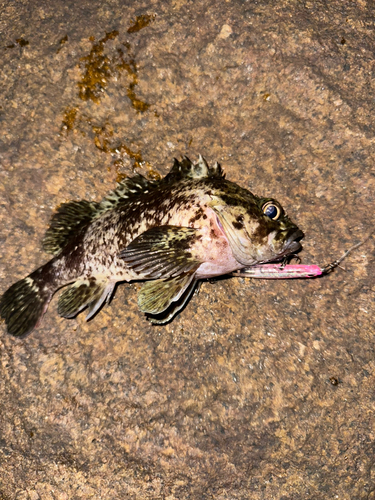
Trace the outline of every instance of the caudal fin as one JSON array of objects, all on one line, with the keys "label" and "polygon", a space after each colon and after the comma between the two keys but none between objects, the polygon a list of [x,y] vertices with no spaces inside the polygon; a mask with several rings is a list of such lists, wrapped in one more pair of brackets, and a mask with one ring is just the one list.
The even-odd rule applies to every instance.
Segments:
[{"label": "caudal fin", "polygon": [[52,291],[47,287],[42,287],[41,283],[29,276],[12,285],[0,298],[0,315],[5,321],[8,333],[18,337],[24,336],[31,332],[40,322],[47,308],[52,296]]}]

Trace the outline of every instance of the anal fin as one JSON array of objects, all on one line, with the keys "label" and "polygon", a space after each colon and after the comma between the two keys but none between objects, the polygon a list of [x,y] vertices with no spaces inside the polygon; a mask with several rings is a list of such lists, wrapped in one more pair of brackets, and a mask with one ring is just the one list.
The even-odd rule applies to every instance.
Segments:
[{"label": "anal fin", "polygon": [[75,316],[86,307],[89,306],[89,313],[86,318],[87,321],[96,313],[105,301],[109,301],[116,283],[110,282],[106,279],[100,279],[93,277],[85,279],[80,279],[63,291],[58,300],[58,312],[60,316],[67,318],[71,318]]}]

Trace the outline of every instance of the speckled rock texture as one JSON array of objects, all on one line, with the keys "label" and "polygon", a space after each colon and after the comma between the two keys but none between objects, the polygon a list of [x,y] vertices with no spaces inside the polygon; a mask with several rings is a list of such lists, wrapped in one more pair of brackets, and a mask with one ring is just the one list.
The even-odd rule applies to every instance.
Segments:
[{"label": "speckled rock texture", "polygon": [[[174,158],[184,153],[195,160],[200,152],[211,162],[219,160],[230,179],[260,195],[276,197],[305,233],[303,263],[326,264],[371,233],[374,227],[375,156],[374,45],[374,3],[361,0],[268,1],[92,0],[8,0],[0,6],[0,242],[0,292],[49,259],[39,245],[53,211],[62,203],[74,199],[100,200],[122,178],[136,171],[150,177],[167,174]],[[375,500],[375,436],[374,237],[370,239],[330,275],[316,280],[268,281],[231,278],[204,283],[185,310],[172,323],[160,327],[149,324],[136,307],[137,284],[119,286],[111,304],[86,324],[83,314],[70,321],[58,317],[55,297],[40,328],[25,339],[10,338],[1,324],[0,347],[0,499],[5,500],[138,499]]]}]

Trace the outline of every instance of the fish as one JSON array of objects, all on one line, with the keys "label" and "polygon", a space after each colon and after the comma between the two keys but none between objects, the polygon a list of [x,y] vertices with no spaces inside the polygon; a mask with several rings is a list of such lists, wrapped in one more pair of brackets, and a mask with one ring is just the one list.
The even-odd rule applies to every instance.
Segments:
[{"label": "fish", "polygon": [[140,174],[126,178],[100,202],[81,200],[62,204],[53,215],[43,240],[43,249],[53,257],[25,278],[13,284],[0,298],[0,315],[5,321],[7,332],[17,337],[26,336],[39,325],[55,292],[64,287],[58,299],[58,314],[65,318],[73,318],[84,309],[88,309],[87,320],[91,319],[105,303],[109,303],[118,282],[144,282],[138,294],[138,307],[153,324],[164,324],[172,320],[186,305],[200,280],[212,278],[264,263],[278,261],[299,251],[304,233],[289,218],[279,202],[272,198],[259,197],[227,179],[219,162],[210,167],[201,154],[195,164],[186,157],[176,160],[168,174],[159,180],[149,180]]}]

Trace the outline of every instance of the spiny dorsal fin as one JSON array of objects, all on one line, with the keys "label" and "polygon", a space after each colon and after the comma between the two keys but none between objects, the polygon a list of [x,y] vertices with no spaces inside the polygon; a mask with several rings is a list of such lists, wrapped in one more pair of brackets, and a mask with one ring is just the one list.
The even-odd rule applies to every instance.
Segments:
[{"label": "spiny dorsal fin", "polygon": [[150,229],[141,234],[134,240],[120,253],[120,257],[124,259],[128,267],[144,278],[167,278],[191,271],[201,264],[201,261],[192,255],[191,250],[196,237],[197,230],[192,228],[175,226],[158,226]]},{"label": "spiny dorsal fin", "polygon": [[213,167],[210,168],[210,176],[212,177],[225,178],[225,174],[221,166],[218,162],[215,162],[213,166]]},{"label": "spiny dorsal fin", "polygon": [[81,228],[87,225],[98,212],[99,204],[95,202],[90,202],[84,200],[80,201],[74,201],[67,203],[61,205],[51,219],[50,226],[46,232],[42,243],[44,250],[48,253],[55,255],[59,253],[67,244],[72,236]]},{"label": "spiny dorsal fin", "polygon": [[200,154],[198,160],[194,165],[188,157],[184,156],[181,162],[176,159],[169,173],[162,179],[158,181],[154,181],[148,180],[139,173],[133,177],[125,179],[119,183],[118,187],[107,195],[100,204],[100,212],[113,208],[121,202],[134,197],[146,194],[164,185],[187,179],[198,179],[208,177],[215,177],[224,178],[225,176],[220,165],[217,162],[210,168],[205,160]]},{"label": "spiny dorsal fin", "polygon": [[148,180],[140,174],[138,174],[133,177],[127,178],[120,182],[117,188],[111,192],[104,198],[100,204],[100,210],[105,211],[112,208],[122,201],[144,194],[148,194],[150,191],[155,189],[158,185],[158,181],[150,181]]},{"label": "spiny dorsal fin", "polygon": [[162,183],[171,183],[185,179],[199,179],[207,177],[216,177],[221,178],[225,177],[221,167],[217,162],[210,168],[205,160],[200,154],[198,160],[194,165],[188,157],[184,156],[182,162],[175,159],[172,168],[165,178],[160,181]]}]

